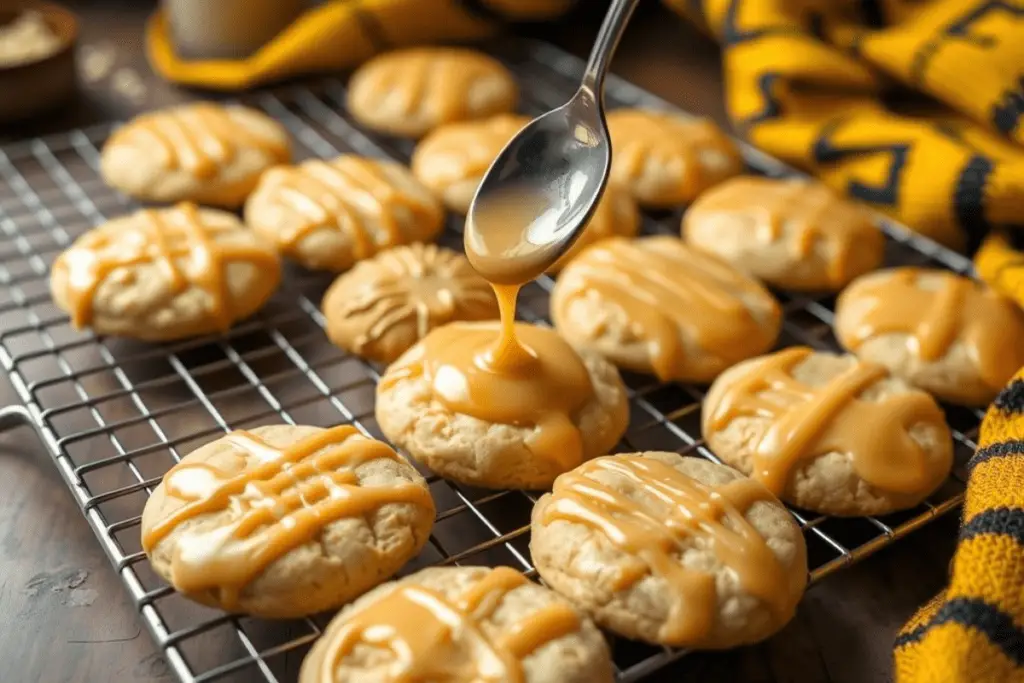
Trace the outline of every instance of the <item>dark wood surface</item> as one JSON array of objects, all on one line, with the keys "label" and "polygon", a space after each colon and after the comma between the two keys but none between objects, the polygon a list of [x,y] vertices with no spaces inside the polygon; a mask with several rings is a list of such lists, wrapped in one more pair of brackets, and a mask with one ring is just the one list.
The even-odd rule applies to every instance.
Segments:
[{"label": "dark wood surface", "polygon": [[[0,678],[11,683],[45,682],[170,681],[174,678],[136,616],[135,609],[56,470],[31,429],[19,428],[0,435],[0,671]],[[950,515],[854,567],[828,578],[809,592],[790,626],[764,644],[725,653],[693,655],[653,680],[873,683],[890,679],[890,646],[896,630],[915,608],[942,587],[954,542],[957,519]],[[723,120],[722,95],[716,46],[656,5],[641,11],[620,49],[614,70],[640,85],[688,109]],[[84,18],[82,45],[115,45],[117,68],[128,67],[141,73],[148,93],[136,103],[119,94],[106,79],[85,90],[79,101],[50,118],[16,129],[0,130],[0,139],[10,139],[78,124],[128,116],[135,111],[191,96],[150,76],[141,55],[141,23],[146,9],[141,2],[87,2],[75,7]],[[534,32],[579,53],[586,53],[596,17],[587,15],[561,26],[543,28]],[[17,400],[6,380],[0,380],[0,406]]]}]

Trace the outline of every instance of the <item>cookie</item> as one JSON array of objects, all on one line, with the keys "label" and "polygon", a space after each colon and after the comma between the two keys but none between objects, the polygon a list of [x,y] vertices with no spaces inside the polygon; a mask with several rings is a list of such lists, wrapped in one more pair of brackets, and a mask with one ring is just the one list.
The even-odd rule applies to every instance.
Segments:
[{"label": "cookie", "polygon": [[800,529],[787,509],[761,484],[721,465],[664,451],[599,457],[556,479],[553,492],[542,496],[533,509],[530,549],[533,563],[548,586],[566,597],[601,626],[623,636],[662,645],[702,649],[724,649],[757,642],[780,630],[791,618],[807,584],[806,546]]},{"label": "cookie", "polygon": [[350,114],[364,126],[388,134],[407,137],[419,137],[443,124],[486,117],[514,110],[518,99],[518,87],[511,73],[497,60],[474,50],[440,47],[417,47],[388,52],[369,60],[353,74],[348,87],[347,107]]},{"label": "cookie", "polygon": [[708,188],[742,172],[744,164],[738,148],[719,128],[709,121],[653,110],[621,109],[609,112],[607,120],[614,151],[611,172],[612,181],[628,189],[641,205],[656,208],[666,208],[689,203]]},{"label": "cookie", "polygon": [[800,291],[838,291],[856,277],[878,267],[884,256],[885,240],[866,209],[842,198],[825,185],[815,182],[744,176],[728,180],[702,194],[685,213],[681,231],[688,244],[717,256],[774,287]]},{"label": "cookie", "polygon": [[227,330],[236,321],[247,317],[260,308],[276,289],[280,279],[280,261],[272,246],[248,230],[231,214],[185,203],[166,209],[142,210],[109,221],[86,232],[55,260],[51,272],[50,287],[54,303],[69,314],[76,329],[88,327],[101,334],[120,335],[150,341],[163,341]]},{"label": "cookie", "polygon": [[440,203],[401,164],[388,160],[343,155],[330,160],[310,160],[296,166],[273,168],[265,174],[245,205],[245,221],[252,229],[274,243],[283,254],[310,269],[341,271],[391,246],[433,240],[443,228],[444,210]]},{"label": "cookie", "polygon": [[305,426],[277,425],[230,433],[190,453],[166,474],[145,505],[141,523],[142,543],[155,571],[180,592],[204,605],[276,619],[296,617],[338,607],[390,577],[419,552],[429,536],[436,510],[424,479],[386,444],[365,437],[350,425],[327,429]]},{"label": "cookie", "polygon": [[357,265],[349,272],[338,277],[324,296],[323,307],[328,337],[339,347],[364,358],[383,363],[390,363],[434,329],[450,322],[494,319],[498,318],[498,305],[490,285],[473,270],[464,255],[433,245],[414,244],[389,249]]},{"label": "cookie", "polygon": [[702,430],[707,444],[721,460],[762,482],[771,492],[795,506],[823,514],[849,516],[884,514],[918,505],[942,484],[952,467],[952,440],[943,412],[929,395],[890,375],[883,366],[858,360],[855,356],[817,352],[805,347],[795,347],[742,363],[726,371],[713,383],[703,403]]},{"label": "cookie", "polygon": [[578,256],[587,247],[610,237],[620,237],[631,238],[636,236],[640,228],[641,218],[638,206],[627,191],[610,184],[605,191],[585,229],[566,253],[562,255],[547,272],[554,274],[560,272],[570,261]]},{"label": "cookie", "polygon": [[866,360],[882,364],[908,382],[950,402],[974,406],[986,406],[1024,364],[1024,314],[1014,302],[983,284],[948,271],[907,267],[887,270],[863,276],[855,281],[838,296],[834,322],[836,337],[845,348]]},{"label": "cookie", "polygon": [[622,368],[655,375],[663,381],[681,380],[705,383],[738,361],[763,353],[773,346],[781,325],[779,304],[761,284],[714,256],[693,249],[675,237],[657,236],[634,239],[610,238],[588,248],[566,266],[553,289],[550,304],[552,320],[560,333],[578,348],[598,353]]},{"label": "cookie", "polygon": [[454,212],[465,215],[474,197],[479,184],[491,164],[511,138],[529,122],[529,118],[512,114],[501,114],[484,120],[459,122],[446,124],[429,133],[417,146],[411,161],[412,173]]},{"label": "cookie", "polygon": [[494,349],[499,337],[499,322],[476,323],[453,323],[436,329],[387,368],[377,387],[376,419],[387,438],[437,474],[462,483],[489,488],[536,489],[549,487],[556,477],[584,461],[611,451],[624,432],[629,419],[626,391],[616,369],[594,353],[577,353],[551,329],[519,323],[515,325],[515,334],[534,359],[498,372],[493,367]]},{"label": "cookie", "polygon": [[223,106],[206,102],[197,102],[141,115],[115,131],[103,147],[100,159],[100,172],[107,184],[142,201],[167,203],[183,200],[232,209],[240,206],[255,186],[262,172],[276,164],[287,163],[290,157],[290,141],[285,129],[268,116],[254,109],[236,105]]},{"label": "cookie", "polygon": [[303,661],[298,683],[354,683],[376,681],[518,681],[522,683],[612,683],[614,676],[609,650],[597,628],[560,596],[526,579],[521,573],[508,567],[434,567],[376,588],[336,616]]}]

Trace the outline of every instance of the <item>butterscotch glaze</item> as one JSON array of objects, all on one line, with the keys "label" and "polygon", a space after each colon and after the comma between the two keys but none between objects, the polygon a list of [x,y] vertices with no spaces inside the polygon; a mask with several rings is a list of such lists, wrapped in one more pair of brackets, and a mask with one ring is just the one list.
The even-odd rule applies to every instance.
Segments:
[{"label": "butterscotch glaze", "polygon": [[778,496],[785,491],[794,473],[801,465],[830,452],[849,453],[854,471],[864,482],[882,491],[911,494],[919,492],[937,479],[937,468],[949,466],[938,458],[930,459],[922,446],[911,437],[910,430],[919,424],[944,425],[944,415],[936,403],[924,392],[915,391],[892,395],[877,401],[863,400],[860,395],[889,374],[881,365],[859,361],[820,387],[813,387],[794,378],[794,368],[815,352],[805,346],[787,349],[761,359],[750,372],[721,391],[709,421],[712,430],[724,429],[732,420],[742,417],[770,418],[771,423],[754,447],[751,475]]},{"label": "butterscotch glaze", "polygon": [[640,330],[649,348],[652,369],[661,380],[674,379],[685,357],[684,334],[702,349],[730,358],[741,359],[758,354],[765,346],[764,325],[752,313],[749,301],[762,301],[767,308],[778,306],[760,285],[717,258],[694,250],[675,238],[652,237],[633,240],[610,238],[586,249],[563,272],[558,285],[559,295],[552,300],[553,313],[559,326],[573,298],[595,296],[610,304],[619,307]]},{"label": "butterscotch glaze", "polygon": [[358,321],[361,330],[348,345],[358,353],[381,343],[388,334],[402,326],[413,325],[416,331],[415,339],[422,339],[436,326],[455,320],[470,320],[494,318],[497,306],[490,285],[474,272],[465,258],[455,252],[430,244],[415,243],[386,250],[341,279],[326,295],[324,306],[328,319],[329,330],[335,327],[335,317],[344,322]]},{"label": "butterscotch glaze", "polygon": [[488,635],[481,626],[501,605],[506,595],[528,582],[522,574],[508,567],[498,567],[471,585],[452,601],[433,589],[411,583],[400,585],[384,597],[369,604],[350,615],[340,629],[331,636],[331,643],[321,663],[318,680],[334,681],[334,673],[359,645],[383,648],[394,658],[385,679],[389,683],[413,683],[424,681],[522,683],[525,679],[521,661],[542,646],[580,629],[580,620],[575,611],[563,602],[554,602],[500,628]]},{"label": "butterscotch glaze", "polygon": [[187,171],[198,179],[207,179],[217,175],[222,166],[231,162],[242,148],[260,150],[273,160],[283,162],[289,158],[289,149],[284,141],[260,134],[232,117],[226,108],[211,103],[202,102],[142,115],[113,134],[108,144],[115,146],[144,136],[159,148],[169,168]]},{"label": "butterscotch glaze", "polygon": [[282,204],[301,218],[279,234],[278,241],[287,253],[295,253],[300,243],[312,232],[323,227],[334,226],[352,239],[354,259],[360,260],[376,254],[379,250],[409,241],[405,233],[405,223],[434,222],[439,220],[437,207],[397,186],[376,161],[354,155],[343,155],[330,161],[310,160],[279,174],[277,190]]},{"label": "butterscotch glaze", "polygon": [[[689,120],[673,114],[651,110],[621,109],[608,113],[608,125],[615,152],[611,174],[613,182],[629,186],[640,179],[652,155],[659,159],[672,160],[671,165],[683,168],[669,202],[691,200],[706,187],[720,179],[737,172],[743,166],[735,147],[716,125],[705,119]],[[712,168],[704,157],[710,153],[714,155],[721,168]]]},{"label": "butterscotch glaze", "polygon": [[761,243],[777,242],[789,232],[795,233],[792,238],[787,238],[796,259],[806,259],[819,243],[827,242],[831,248],[819,250],[826,262],[828,282],[840,284],[847,282],[858,272],[847,272],[857,261],[850,256],[855,249],[864,248],[863,241],[873,238],[881,240],[867,213],[859,207],[842,199],[824,184],[746,176],[729,180],[703,194],[685,215],[687,223],[711,219],[716,214],[741,214],[752,218],[752,238]]},{"label": "butterscotch glaze", "polygon": [[525,117],[511,114],[501,114],[484,120],[452,123],[433,131],[417,146],[411,162],[412,170],[418,179],[442,197],[452,209],[465,213],[480,180],[502,149],[529,120]]},{"label": "butterscotch glaze", "polygon": [[571,346],[550,329],[515,322],[511,333],[515,337],[501,336],[499,323],[477,323],[452,323],[431,332],[420,344],[391,366],[381,381],[381,388],[386,389],[405,379],[422,376],[429,380],[435,398],[453,412],[472,416],[487,422],[534,428],[525,443],[536,455],[569,470],[583,459],[583,438],[573,420],[575,414],[594,394],[588,370]]},{"label": "butterscotch glaze", "polygon": [[1002,388],[1024,360],[1018,331],[1024,329],[1021,312],[1013,302],[981,284],[948,271],[907,267],[892,270],[885,278],[870,276],[863,282],[858,281],[839,297],[836,333],[843,345],[855,352],[868,340],[887,334],[908,334],[914,350],[922,361],[935,362],[947,355],[955,342],[965,345],[971,359],[976,363],[980,377],[995,392]]},{"label": "butterscotch glaze", "polygon": [[361,106],[380,107],[385,100],[398,114],[412,117],[427,111],[434,125],[471,118],[470,90],[477,81],[506,73],[500,63],[485,55],[468,50],[437,48],[410,48],[379,57],[357,72],[350,87],[350,108],[359,110]]},{"label": "butterscotch glaze", "polygon": [[245,241],[218,238],[221,230],[203,222],[196,205],[182,202],[172,208],[140,211],[134,216],[135,220],[122,231],[113,232],[96,229],[82,236],[54,262],[54,271],[64,271],[67,284],[66,300],[75,327],[87,326],[92,320],[94,296],[98,287],[117,271],[145,264],[156,264],[169,284],[168,295],[173,296],[195,286],[206,294],[209,313],[219,329],[227,329],[234,318],[226,288],[226,267],[233,262],[249,263],[276,278],[280,268],[277,258],[270,249]]},{"label": "butterscotch glaze", "polygon": [[245,458],[239,454],[233,467],[218,467],[205,463],[180,462],[165,475],[163,485],[167,496],[183,502],[143,532],[142,547],[149,553],[174,530],[203,515],[230,514],[231,522],[208,531],[198,527],[183,530],[170,563],[174,585],[185,593],[219,589],[222,603],[231,609],[246,586],[274,561],[296,548],[315,539],[325,526],[339,520],[364,515],[390,503],[405,503],[434,508],[427,488],[413,483],[377,487],[361,484],[355,470],[361,465],[379,459],[400,459],[387,444],[363,437],[353,426],[343,425],[320,432],[285,448],[278,448],[247,432],[237,431],[225,437],[235,449],[241,450],[257,462],[247,467]]},{"label": "butterscotch glaze", "polygon": [[[611,544],[642,561],[638,571],[622,565],[613,589],[618,591],[634,585],[651,571],[671,586],[673,601],[659,637],[668,643],[691,643],[704,641],[714,626],[718,611],[715,574],[688,568],[682,564],[681,554],[698,539],[707,545],[724,566],[735,572],[744,590],[767,605],[777,624],[790,619],[796,600],[780,562],[745,516],[757,501],[779,504],[763,485],[743,477],[713,488],[656,459],[630,455],[596,458],[557,479],[541,520],[546,524],[559,519],[583,524],[601,533]],[[611,476],[625,483],[622,489],[604,482]]]}]

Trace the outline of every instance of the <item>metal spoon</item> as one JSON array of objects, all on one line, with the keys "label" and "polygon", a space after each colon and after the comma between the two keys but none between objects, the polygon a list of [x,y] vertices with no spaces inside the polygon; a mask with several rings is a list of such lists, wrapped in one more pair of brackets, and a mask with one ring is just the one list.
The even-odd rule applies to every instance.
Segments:
[{"label": "metal spoon", "polygon": [[639,0],[613,0],[600,29],[586,66],[580,88],[566,104],[533,120],[508,143],[492,164],[481,182],[467,216],[465,232],[465,247],[470,262],[483,277],[496,284],[523,284],[545,272],[574,242],[591,216],[606,186],[611,162],[611,144],[603,110],[604,78],[616,46]]}]

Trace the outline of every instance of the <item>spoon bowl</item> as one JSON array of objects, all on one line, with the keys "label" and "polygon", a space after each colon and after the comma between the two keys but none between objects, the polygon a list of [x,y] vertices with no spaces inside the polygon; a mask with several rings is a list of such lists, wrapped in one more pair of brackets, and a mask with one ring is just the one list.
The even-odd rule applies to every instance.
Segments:
[{"label": "spoon bowl", "polygon": [[464,239],[467,256],[472,266],[487,280],[498,285],[522,285],[547,271],[569,248],[582,232],[602,196],[610,170],[612,149],[603,109],[604,76],[614,50],[638,0],[613,0],[597,37],[578,91],[567,103],[531,121],[504,147],[481,181],[467,216]]},{"label": "spoon bowl", "polygon": [[489,281],[499,284],[513,284],[528,281],[540,275],[569,248],[582,231],[577,229],[590,219],[606,186],[611,160],[611,147],[602,107],[589,89],[583,87],[568,103],[537,118],[520,131],[496,158],[478,189],[468,214],[465,235],[467,255],[474,268]]}]

